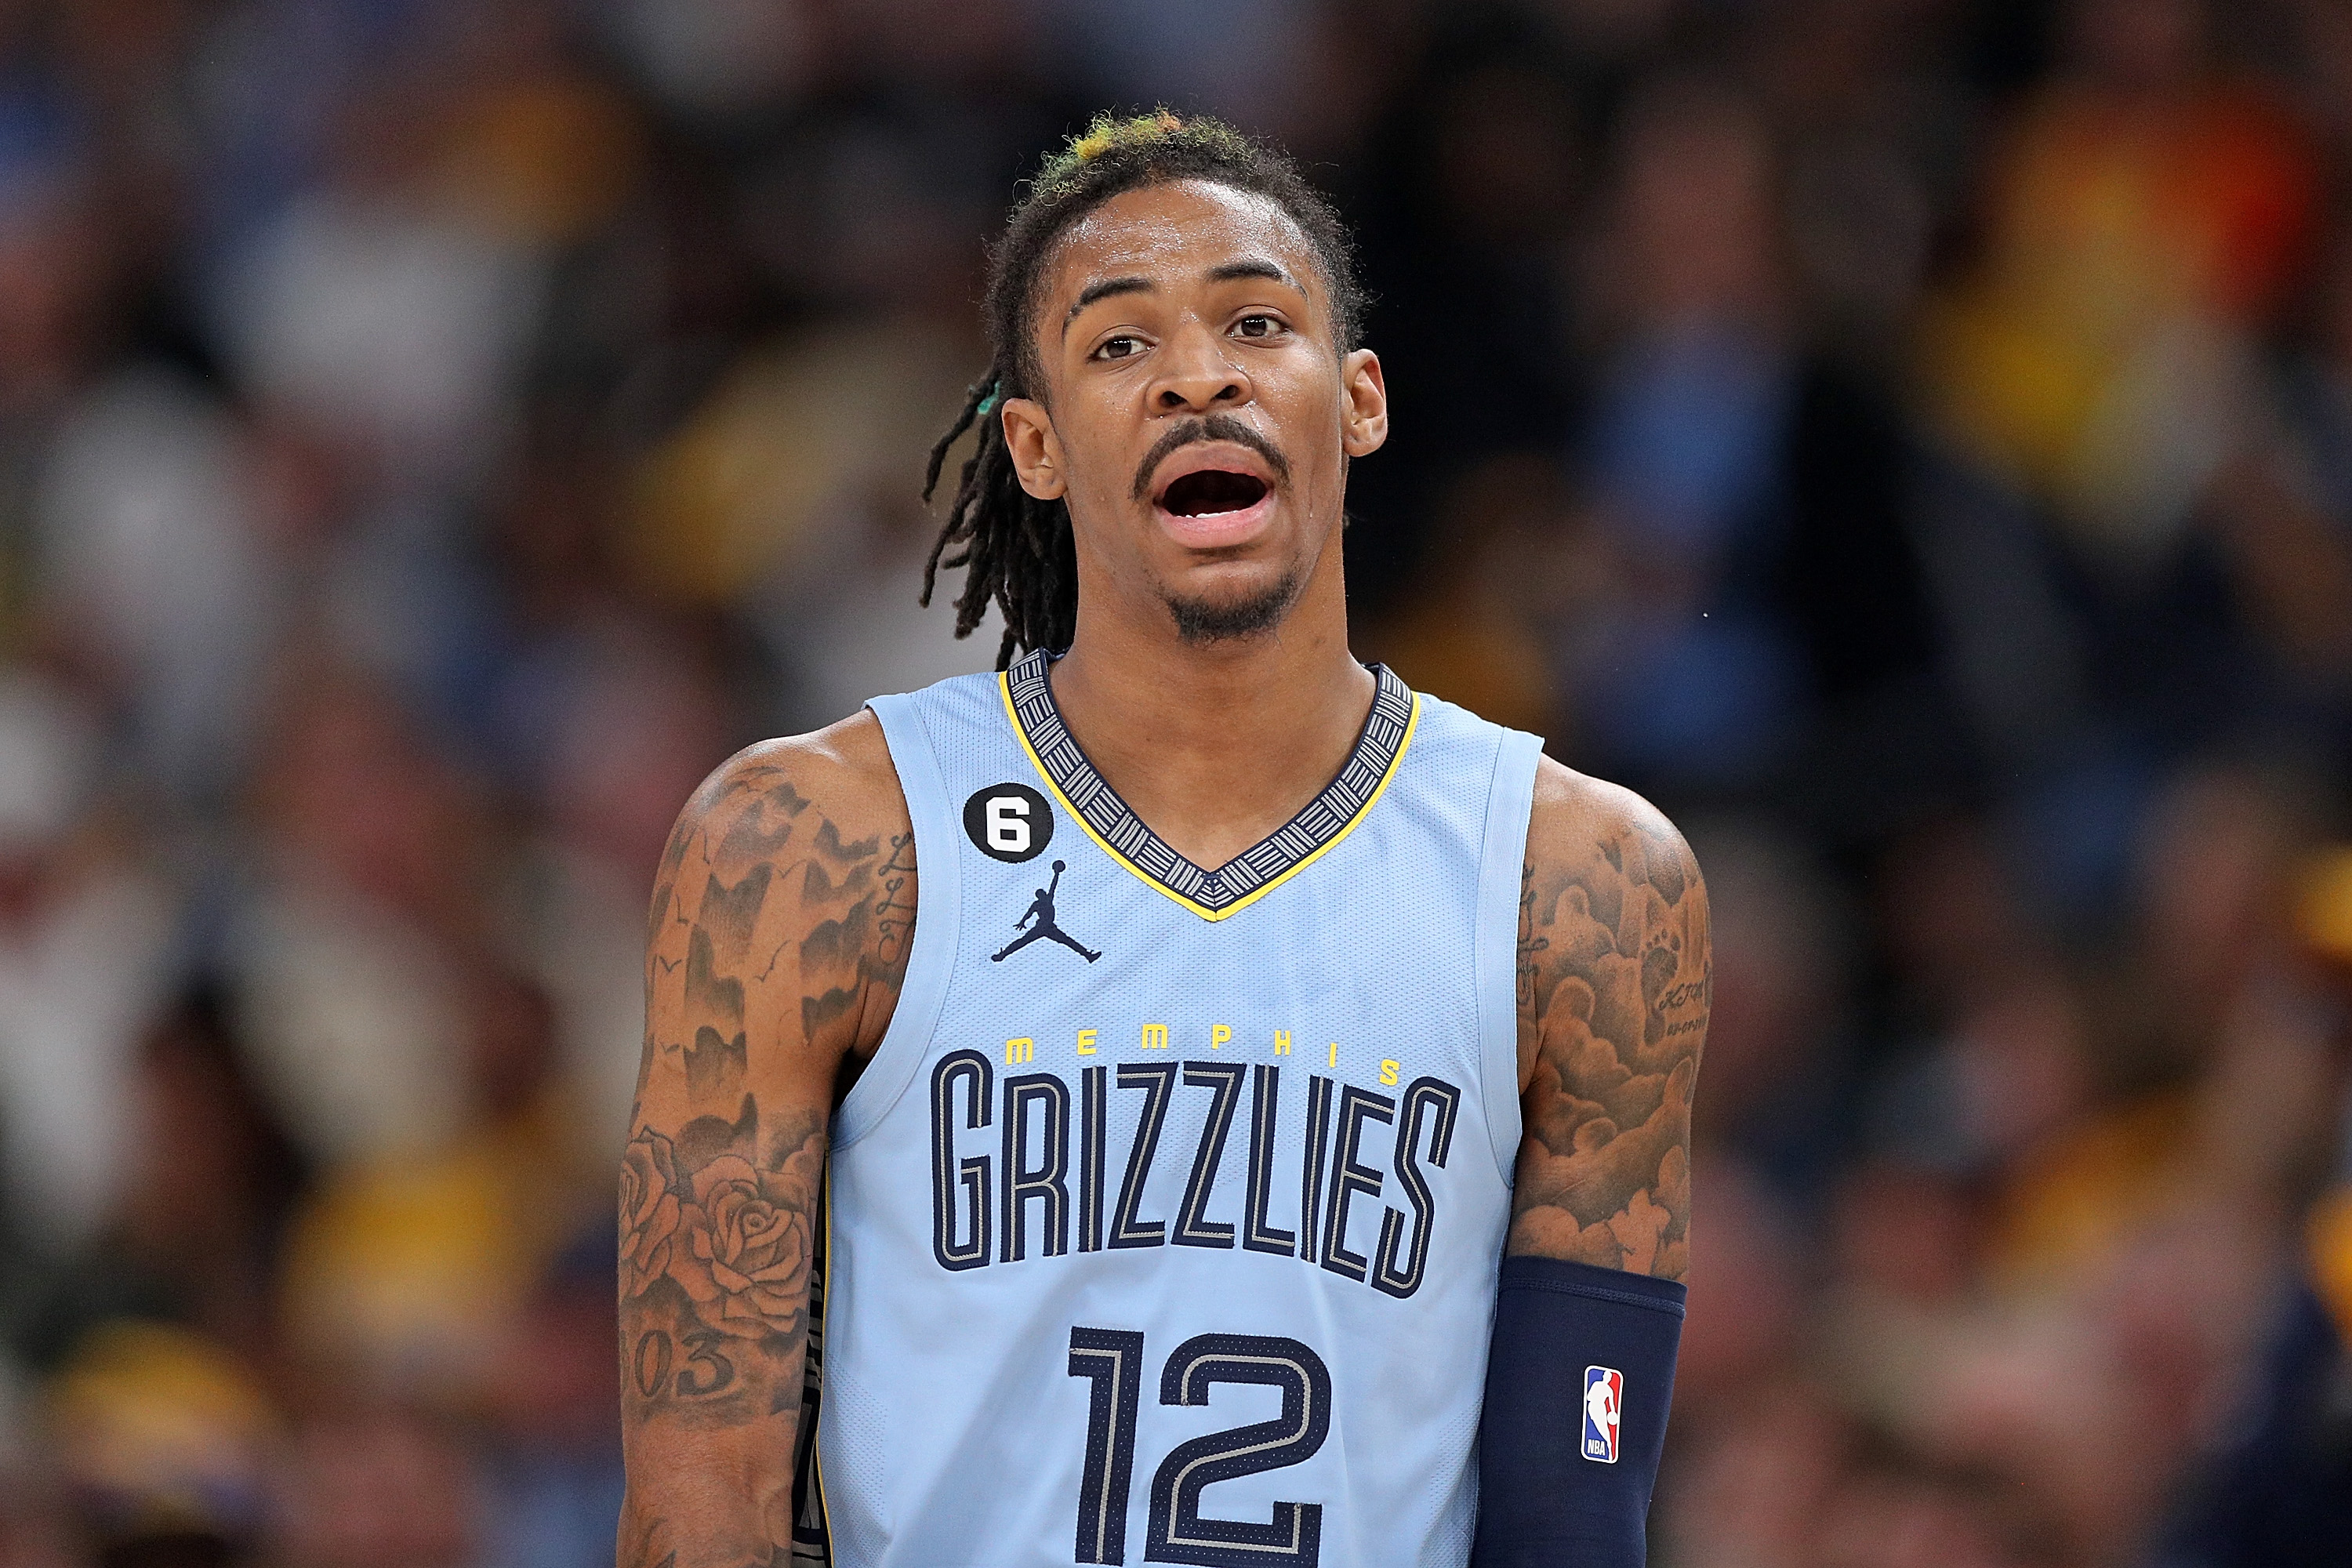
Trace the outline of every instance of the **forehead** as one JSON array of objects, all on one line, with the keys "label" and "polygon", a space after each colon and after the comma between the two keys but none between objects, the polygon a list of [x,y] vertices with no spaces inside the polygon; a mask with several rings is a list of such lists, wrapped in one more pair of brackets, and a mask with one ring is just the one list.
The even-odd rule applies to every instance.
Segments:
[{"label": "forehead", "polygon": [[1039,325],[1051,328],[1087,287],[1111,278],[1141,278],[1161,291],[1204,281],[1214,268],[1252,258],[1273,261],[1286,270],[1320,308],[1327,304],[1319,263],[1310,242],[1295,220],[1272,198],[1208,181],[1186,180],[1148,186],[1110,198],[1064,232],[1041,279]]}]

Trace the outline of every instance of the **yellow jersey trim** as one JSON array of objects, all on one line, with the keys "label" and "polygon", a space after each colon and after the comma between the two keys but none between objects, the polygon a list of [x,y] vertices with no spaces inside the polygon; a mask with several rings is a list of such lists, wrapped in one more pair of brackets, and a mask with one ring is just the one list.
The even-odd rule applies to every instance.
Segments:
[{"label": "yellow jersey trim", "polygon": [[1208,907],[1170,886],[1106,840],[1070,801],[1034,747],[1014,705],[1010,671],[999,671],[999,694],[1010,726],[1040,778],[1068,816],[1112,859],[1147,885],[1207,921],[1220,921],[1245,909],[1303,871],[1344,839],[1371,813],[1390,785],[1410,748],[1421,711],[1421,695],[1413,692],[1402,737],[1381,778],[1360,807],[1323,842],[1243,897],[1221,909]]}]

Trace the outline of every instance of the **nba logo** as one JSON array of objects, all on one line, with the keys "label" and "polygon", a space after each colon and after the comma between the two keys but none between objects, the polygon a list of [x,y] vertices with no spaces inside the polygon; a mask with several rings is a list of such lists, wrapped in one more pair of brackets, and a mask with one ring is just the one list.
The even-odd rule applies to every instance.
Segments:
[{"label": "nba logo", "polygon": [[1618,1370],[1591,1365],[1585,1373],[1582,1453],[1587,1459],[1613,1464],[1618,1460],[1622,1386],[1622,1375]]}]

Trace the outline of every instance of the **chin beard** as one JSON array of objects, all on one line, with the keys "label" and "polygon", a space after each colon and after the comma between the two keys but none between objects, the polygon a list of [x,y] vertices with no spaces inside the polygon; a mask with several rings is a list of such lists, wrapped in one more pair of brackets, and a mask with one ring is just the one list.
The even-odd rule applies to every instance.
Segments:
[{"label": "chin beard", "polygon": [[1179,635],[1185,643],[1196,646],[1255,636],[1271,630],[1282,621],[1295,603],[1300,588],[1300,576],[1294,571],[1246,596],[1223,601],[1187,600],[1171,596],[1165,599]]}]

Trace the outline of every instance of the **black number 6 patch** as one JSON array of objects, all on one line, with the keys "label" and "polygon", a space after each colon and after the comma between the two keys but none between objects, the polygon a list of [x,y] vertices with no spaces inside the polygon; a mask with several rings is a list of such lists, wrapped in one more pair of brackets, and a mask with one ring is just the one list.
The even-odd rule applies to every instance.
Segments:
[{"label": "black number 6 patch", "polygon": [[968,798],[962,816],[968,837],[982,852],[1000,861],[1016,863],[1030,860],[1043,852],[1052,839],[1055,823],[1051,807],[1040,792],[1024,784],[1006,783],[982,789]]}]

